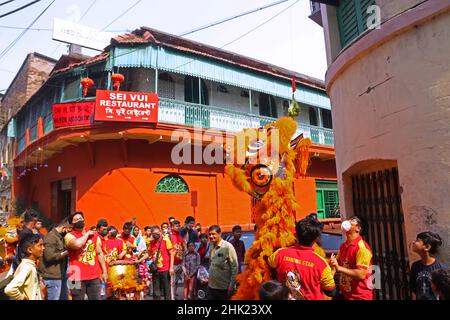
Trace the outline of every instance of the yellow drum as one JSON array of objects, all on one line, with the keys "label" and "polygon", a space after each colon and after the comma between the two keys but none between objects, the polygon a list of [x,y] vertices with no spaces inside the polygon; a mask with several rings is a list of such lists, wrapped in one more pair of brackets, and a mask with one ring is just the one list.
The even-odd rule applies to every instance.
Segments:
[{"label": "yellow drum", "polygon": [[133,264],[116,264],[112,266],[110,264],[108,271],[108,281],[113,289],[120,289],[124,290],[135,289],[138,287],[138,275],[136,266]]}]

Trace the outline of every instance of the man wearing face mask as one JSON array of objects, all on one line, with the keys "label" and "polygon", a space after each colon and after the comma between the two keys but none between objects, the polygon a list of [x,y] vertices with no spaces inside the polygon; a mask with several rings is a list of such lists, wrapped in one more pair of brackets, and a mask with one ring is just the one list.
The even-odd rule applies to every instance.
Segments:
[{"label": "man wearing face mask", "polygon": [[152,237],[153,239],[150,243],[149,253],[151,258],[157,266],[157,271],[152,273],[153,296],[154,300],[160,300],[164,296],[165,300],[171,300],[171,294],[170,277],[174,277],[174,262],[175,252],[171,240],[167,237],[163,237],[160,227],[155,226],[152,232]]},{"label": "man wearing face mask", "polygon": [[108,231],[108,224],[107,220],[102,218],[103,219],[99,219],[96,226],[96,231],[102,242],[103,243],[106,238]]},{"label": "man wearing face mask", "polygon": [[72,300],[84,300],[86,293],[89,300],[101,300],[101,279],[105,284],[107,281],[107,271],[104,258],[101,240],[95,231],[90,230],[86,232],[85,227],[84,213],[80,212],[75,212],[69,216],[68,221],[73,227],[73,231],[67,234],[64,238],[65,243],[68,249],[69,255],[69,264],[68,277],[70,285],[72,289]]},{"label": "man wearing face mask", "polygon": [[134,259],[133,254],[133,250],[137,248],[137,244],[136,239],[131,233],[132,229],[134,228],[132,224],[132,222],[126,222],[123,226],[123,231],[117,238],[121,240],[125,243],[127,249],[125,255],[124,260],[131,261]]},{"label": "man wearing face mask", "polygon": [[337,258],[332,254],[330,261],[330,265],[333,269],[333,273],[340,272],[340,290],[345,300],[373,300],[373,292],[371,280],[372,266],[372,251],[369,245],[365,242],[361,236],[361,221],[358,217],[354,216],[342,223],[342,228],[346,236],[346,241],[340,246]]},{"label": "man wearing face mask", "polygon": [[65,218],[44,237],[44,245],[45,249],[43,254],[40,259],[38,272],[43,279],[43,281],[47,289],[47,300],[68,300],[67,272],[68,260],[68,252],[64,244],[64,236],[73,229],[66,218]]}]

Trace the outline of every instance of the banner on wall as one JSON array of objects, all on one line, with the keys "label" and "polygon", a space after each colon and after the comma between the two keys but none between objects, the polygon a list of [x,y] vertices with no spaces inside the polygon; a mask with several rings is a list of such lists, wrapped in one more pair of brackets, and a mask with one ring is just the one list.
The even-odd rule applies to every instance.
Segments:
[{"label": "banner on wall", "polygon": [[62,127],[91,124],[95,106],[95,101],[91,101],[87,102],[79,102],[59,104],[53,104],[53,125],[55,128]]},{"label": "banner on wall", "polygon": [[156,123],[158,120],[158,95],[154,93],[130,92],[115,91],[101,90],[97,90],[95,112],[95,121],[137,122]]}]

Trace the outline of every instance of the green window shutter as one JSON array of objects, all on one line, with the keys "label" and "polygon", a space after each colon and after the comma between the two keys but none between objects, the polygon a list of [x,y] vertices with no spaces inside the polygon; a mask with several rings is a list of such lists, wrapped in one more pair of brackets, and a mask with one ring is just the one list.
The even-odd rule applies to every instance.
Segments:
[{"label": "green window shutter", "polygon": [[367,19],[369,15],[367,12],[368,7],[375,4],[375,0],[341,0],[339,5],[337,8],[337,14],[338,22],[340,33],[340,39],[343,48],[354,39],[362,33],[367,30]]},{"label": "green window shutter", "polygon": [[334,218],[333,214],[337,206],[339,206],[339,201],[338,186],[336,181],[328,180],[316,180],[317,209],[318,215],[320,219],[329,218]]},{"label": "green window shutter", "polygon": [[316,195],[317,201],[316,199],[317,207],[317,211],[319,220],[320,219],[324,219],[325,217],[325,209],[323,195],[323,191],[321,190],[316,190]]}]

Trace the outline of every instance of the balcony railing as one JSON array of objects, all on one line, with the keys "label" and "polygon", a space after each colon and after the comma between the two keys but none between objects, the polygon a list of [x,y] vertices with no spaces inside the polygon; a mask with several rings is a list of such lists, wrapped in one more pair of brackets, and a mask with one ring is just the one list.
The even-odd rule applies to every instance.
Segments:
[{"label": "balcony railing", "polygon": [[[268,117],[234,111],[212,106],[202,105],[176,100],[173,100],[159,97],[158,122],[188,126],[197,126],[208,129],[214,129],[232,132],[240,131],[245,128],[256,128],[264,126],[275,121],[275,118]],[[314,144],[330,146],[334,146],[334,139],[333,130],[309,125],[298,122],[296,135],[303,133],[304,136],[310,138]],[[44,135],[53,130],[53,123],[52,114],[50,113],[44,117]],[[17,139],[18,145],[18,155],[26,148],[25,133]],[[37,140],[37,127],[35,124],[30,130],[30,142]]]},{"label": "balcony railing", "polygon": [[[239,131],[245,128],[254,128],[263,126],[277,120],[273,118],[234,111],[216,107],[196,104],[175,100],[160,98],[159,100],[158,121],[164,123],[168,123],[191,126],[199,126],[203,128],[209,128],[233,132]],[[310,138],[314,144],[334,146],[334,138],[333,131],[329,129],[298,123],[297,135],[303,133],[304,136]]]}]

